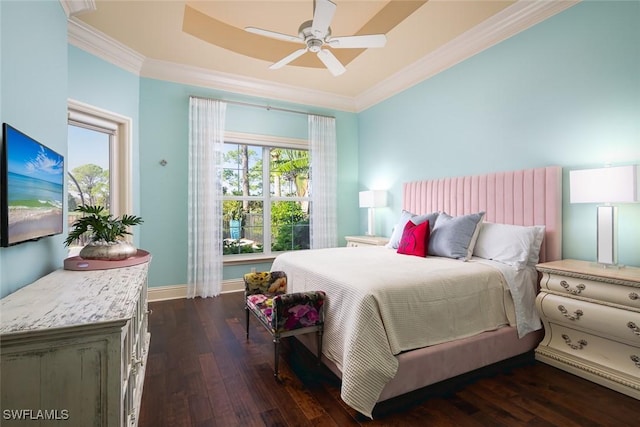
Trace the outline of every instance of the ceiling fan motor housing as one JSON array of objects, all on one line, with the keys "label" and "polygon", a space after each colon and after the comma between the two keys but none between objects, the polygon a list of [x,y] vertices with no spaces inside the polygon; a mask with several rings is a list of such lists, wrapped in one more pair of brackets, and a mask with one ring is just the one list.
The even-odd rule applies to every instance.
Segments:
[{"label": "ceiling fan motor housing", "polygon": [[326,34],[322,34],[317,31],[315,33],[312,28],[313,24],[313,20],[309,20],[302,23],[299,28],[299,36],[303,38],[309,50],[310,51],[315,53],[321,50],[322,45],[324,44],[326,39],[331,35],[331,31],[330,26],[327,30]]}]

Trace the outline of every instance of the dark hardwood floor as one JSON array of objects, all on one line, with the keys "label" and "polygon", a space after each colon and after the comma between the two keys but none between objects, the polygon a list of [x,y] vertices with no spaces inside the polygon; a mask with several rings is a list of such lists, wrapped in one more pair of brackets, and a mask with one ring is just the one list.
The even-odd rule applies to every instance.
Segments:
[{"label": "dark hardwood floor", "polygon": [[339,382],[326,368],[316,367],[310,354],[292,339],[284,346],[280,365],[282,381],[279,385],[273,378],[273,349],[269,334],[252,318],[250,340],[245,339],[242,292],[207,299],[177,300],[151,303],[150,325],[151,339],[139,425],[143,427],[216,426],[550,426],[640,426],[640,401],[533,360],[531,355],[443,384],[430,387],[375,409],[373,421],[364,417],[341,402]]}]

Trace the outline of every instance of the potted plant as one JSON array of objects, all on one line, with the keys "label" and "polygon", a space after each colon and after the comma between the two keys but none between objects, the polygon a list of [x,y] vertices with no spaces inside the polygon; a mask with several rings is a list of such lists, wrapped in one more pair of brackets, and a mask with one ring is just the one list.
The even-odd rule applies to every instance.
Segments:
[{"label": "potted plant", "polygon": [[127,227],[141,224],[143,220],[137,216],[125,214],[118,218],[110,214],[101,206],[81,205],[74,210],[85,214],[73,223],[73,227],[64,243],[66,247],[85,233],[90,232],[91,242],[84,246],[79,255],[84,259],[118,260],[129,258],[137,253],[137,249],[130,243],[124,240],[124,236],[130,234]]}]

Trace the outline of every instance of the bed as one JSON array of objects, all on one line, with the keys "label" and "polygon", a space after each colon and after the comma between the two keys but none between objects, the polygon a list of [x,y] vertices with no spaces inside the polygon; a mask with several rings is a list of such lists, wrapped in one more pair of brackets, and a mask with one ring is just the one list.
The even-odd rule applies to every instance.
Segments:
[{"label": "bed", "polygon": [[[345,403],[370,418],[376,404],[452,377],[531,351],[542,338],[540,321],[534,304],[538,281],[535,262],[561,259],[561,167],[546,167],[509,172],[404,183],[400,233],[394,232],[391,247],[331,248],[282,254],[273,261],[272,269],[287,272],[290,292],[318,289],[327,292],[322,360],[341,379],[341,397]],[[418,229],[430,236],[425,255],[405,252],[408,241],[423,241]],[[465,229],[467,246],[456,247],[459,236],[448,233],[452,229]],[[306,346],[314,350],[314,340],[301,339]]]}]

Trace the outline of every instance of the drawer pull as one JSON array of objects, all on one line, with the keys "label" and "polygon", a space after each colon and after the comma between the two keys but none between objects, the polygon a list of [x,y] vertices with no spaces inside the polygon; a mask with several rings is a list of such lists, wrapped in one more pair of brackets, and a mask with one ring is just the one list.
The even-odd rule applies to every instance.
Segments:
[{"label": "drawer pull", "polygon": [[572,321],[574,321],[579,320],[579,319],[583,314],[582,310],[576,310],[573,315],[569,313],[563,305],[558,305],[558,309],[563,315],[563,316]]},{"label": "drawer pull", "polygon": [[635,335],[640,336],[640,328],[633,322],[628,322],[627,325],[633,332]]},{"label": "drawer pull", "polygon": [[636,300],[640,298],[640,297],[637,293],[633,292],[632,291],[629,295],[629,298],[632,300]]},{"label": "drawer pull", "polygon": [[565,290],[574,295],[578,295],[579,294],[586,288],[584,284],[578,284],[575,289],[570,289],[570,287],[569,283],[564,280],[563,279],[560,283],[560,284]]},{"label": "drawer pull", "polygon": [[631,355],[630,358],[634,363],[636,367],[640,368],[640,357],[636,355]]},{"label": "drawer pull", "polygon": [[583,340],[579,340],[577,344],[573,344],[571,340],[568,335],[564,334],[563,333],[562,337],[567,345],[571,348],[575,350],[581,350],[587,345],[587,341]]}]

